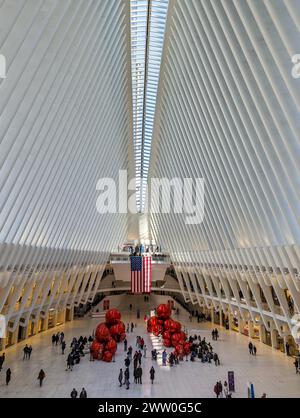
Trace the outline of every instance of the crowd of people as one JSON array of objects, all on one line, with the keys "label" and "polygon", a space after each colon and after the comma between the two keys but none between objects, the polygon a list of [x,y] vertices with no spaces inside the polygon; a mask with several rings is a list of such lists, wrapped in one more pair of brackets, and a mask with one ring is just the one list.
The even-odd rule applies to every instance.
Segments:
[{"label": "crowd of people", "polygon": [[[133,364],[133,376],[135,384],[142,384],[143,369],[142,368],[142,358],[147,358],[147,348],[144,342],[144,339],[140,336],[136,336],[136,348],[134,355],[132,346],[127,347],[128,343],[126,338],[124,341],[124,351],[127,351],[124,363],[125,367],[124,372],[122,368],[119,371],[118,379],[120,387],[125,386],[128,391],[130,387],[130,365]],[[152,385],[155,377],[155,370],[153,366],[152,366],[149,373]]]},{"label": "crowd of people", "polygon": [[[140,335],[130,337],[135,339],[135,350],[130,344],[128,347],[128,340],[131,334],[135,331],[137,325],[132,322],[127,324],[126,330],[127,335],[123,342],[126,355],[124,362],[125,367],[119,369],[118,381],[120,387],[124,386],[128,391],[130,387],[131,376],[135,385],[142,385],[144,379],[143,367],[145,370],[145,366],[142,360],[147,358],[147,348],[144,337]],[[213,348],[212,344],[199,335],[190,335],[187,341],[191,344],[189,353],[179,353],[175,350],[169,353],[164,349],[161,354],[162,362],[162,366],[177,366],[183,361],[194,361],[198,360],[202,363],[214,363],[216,367],[220,365],[220,359],[218,354]],[[70,343],[70,350],[66,357],[66,371],[72,371],[74,366],[79,364],[81,360],[86,354],[90,353],[90,360],[94,360],[90,347],[94,339],[91,335],[89,337],[81,336],[79,338],[73,337]],[[232,397],[227,381],[218,380],[213,387],[213,391],[217,398],[223,397],[228,398]],[[67,347],[64,332],[57,332],[51,336],[52,347],[60,347],[63,356]],[[74,387],[70,394],[71,398],[87,398],[87,392],[84,387],[79,392]],[[23,350],[23,361],[30,360],[33,349],[31,345],[26,344]],[[256,356],[257,349],[253,342],[249,340],[248,349],[250,355]],[[37,378],[41,387],[46,377],[45,371],[40,369]],[[153,384],[155,379],[155,363],[146,375],[149,373],[151,384]],[[211,331],[212,341],[218,341],[220,331],[216,328]],[[151,351],[151,359],[156,362],[160,354],[154,347]],[[6,371],[6,385],[9,385],[13,373],[9,367]],[[294,364],[297,374],[300,374],[300,359],[296,356]],[[5,362],[5,352],[0,357],[0,372]],[[192,316],[199,317],[197,310]],[[286,352],[289,356],[289,347],[286,347]],[[132,305],[130,305],[128,310],[132,311]],[[141,313],[137,311],[137,319]],[[145,322],[147,318],[145,315]]]},{"label": "crowd of people", "polygon": [[[168,355],[166,350],[163,350],[162,355],[162,365],[166,367],[167,363],[171,366],[178,365],[180,361],[186,360],[195,361],[196,357],[203,363],[210,363],[214,362],[216,366],[220,366],[220,362],[219,355],[215,352],[213,352],[213,348],[209,341],[207,343],[205,336],[202,340],[200,336],[195,335],[189,337],[189,343],[191,343],[190,352],[189,354],[177,353],[176,350],[172,352]],[[152,360],[157,360],[159,353],[155,348],[151,352]]]}]

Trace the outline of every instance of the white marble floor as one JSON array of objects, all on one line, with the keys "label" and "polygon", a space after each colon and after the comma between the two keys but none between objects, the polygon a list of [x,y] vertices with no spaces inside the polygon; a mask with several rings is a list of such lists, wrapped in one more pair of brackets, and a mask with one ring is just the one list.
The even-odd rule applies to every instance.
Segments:
[{"label": "white marble floor", "polygon": [[[28,341],[33,347],[31,361],[22,361],[22,350],[25,345],[16,345],[6,350],[7,358],[3,369],[0,373],[0,397],[69,397],[73,387],[80,391],[82,387],[86,388],[89,397],[116,397],[120,398],[133,397],[153,398],[160,397],[214,397],[213,386],[217,380],[227,380],[227,372],[232,369],[235,373],[236,391],[232,397],[247,397],[247,381],[251,381],[254,385],[256,396],[260,397],[264,391],[268,397],[300,397],[300,375],[296,375],[293,364],[293,360],[259,342],[255,342],[258,352],[256,357],[248,355],[248,338],[237,333],[226,331],[220,327],[220,340],[212,343],[221,360],[221,364],[218,368],[213,364],[203,364],[199,361],[194,363],[184,361],[175,367],[162,367],[160,359],[154,365],[156,370],[155,381],[152,386],[149,377],[149,371],[152,364],[150,352],[153,344],[158,344],[157,340],[152,338],[146,331],[143,319],[135,320],[136,302],[132,314],[124,309],[131,302],[126,296],[122,318],[125,323],[132,321],[137,322],[137,327],[133,333],[128,336],[129,343],[135,348],[136,335],[143,335],[148,348],[148,357],[142,361],[143,375],[143,385],[133,384],[132,376],[130,390],[123,387],[119,388],[117,378],[120,367],[124,368],[124,357],[123,344],[119,344],[115,363],[106,363],[101,361],[90,362],[88,355],[83,358],[79,365],[75,366],[72,372],[65,371],[66,361],[66,355],[62,356],[60,347],[52,347],[51,340],[53,329],[33,337]],[[85,318],[68,323],[54,330],[64,331],[68,347],[72,336],[90,335],[100,319]],[[190,323],[186,315],[181,314],[178,319],[187,326],[191,334],[197,333],[211,342],[211,333],[212,325],[208,323],[203,324]],[[38,372],[42,367],[46,374],[43,387],[39,387],[37,378]],[[12,379],[9,386],[5,386],[5,371],[9,366],[12,371]],[[141,318],[150,308],[140,299],[138,303],[142,311]]]}]

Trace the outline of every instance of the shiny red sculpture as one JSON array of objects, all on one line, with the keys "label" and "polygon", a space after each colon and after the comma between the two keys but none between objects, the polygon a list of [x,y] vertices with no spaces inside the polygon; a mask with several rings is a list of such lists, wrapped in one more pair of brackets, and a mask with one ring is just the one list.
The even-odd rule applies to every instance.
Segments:
[{"label": "shiny red sculpture", "polygon": [[98,360],[102,360],[108,362],[112,361],[113,357],[117,350],[117,343],[124,340],[126,337],[125,328],[125,324],[121,320],[121,316],[120,312],[116,309],[111,309],[106,312],[106,322],[100,323],[97,327],[95,331],[95,338],[90,348],[92,357]]},{"label": "shiny red sculpture", "polygon": [[189,354],[191,350],[191,344],[187,342],[185,342],[183,346],[185,354]]},{"label": "shiny red sculpture", "polygon": [[165,330],[170,330],[171,332],[175,332],[173,331],[172,331],[175,326],[175,321],[172,319],[167,319],[166,321],[165,319],[164,326]]},{"label": "shiny red sculpture", "polygon": [[147,322],[147,331],[151,333],[156,336],[162,335],[163,339],[163,343],[165,347],[176,347],[175,351],[180,358],[185,354],[189,354],[190,350],[190,346],[187,342],[187,335],[181,330],[182,328],[181,323],[172,319],[171,316],[171,310],[169,304],[161,304],[156,308],[157,316],[152,316]]},{"label": "shiny red sculpture", "polygon": [[118,323],[121,318],[121,313],[116,309],[111,309],[107,311],[105,316],[106,320],[106,324],[111,325],[119,324]]},{"label": "shiny red sculpture", "polygon": [[120,321],[115,325],[113,325],[110,329],[110,335],[118,342],[122,341],[121,340],[121,334],[122,336],[125,332],[125,326],[123,322],[121,321]]},{"label": "shiny red sculpture", "polygon": [[163,338],[167,340],[170,340],[171,338],[171,332],[169,331],[164,331],[163,334]]},{"label": "shiny red sculpture", "polygon": [[179,333],[173,333],[171,339],[173,347],[174,347],[179,344],[179,342],[181,339],[181,334]]},{"label": "shiny red sculpture", "polygon": [[156,310],[157,316],[160,319],[168,319],[171,315],[171,310],[169,305],[167,304],[162,304],[158,306]]},{"label": "shiny red sculpture", "polygon": [[174,332],[180,332],[181,330],[181,325],[178,321],[174,321],[174,326],[173,324]]},{"label": "shiny red sculpture", "polygon": [[113,355],[117,350],[117,345],[116,341],[112,338],[106,343],[105,348],[106,351],[110,351]]},{"label": "shiny red sculpture", "polygon": [[113,354],[109,351],[105,351],[103,355],[103,356],[102,360],[106,362],[111,362],[113,357]]},{"label": "shiny red sculpture", "polygon": [[104,342],[108,341],[110,336],[110,332],[108,328],[105,324],[102,323],[97,326],[95,334],[96,340],[100,342]]},{"label": "shiny red sculpture", "polygon": [[147,322],[147,328],[149,332],[153,332],[151,331],[153,327],[158,325],[157,317],[153,316],[152,317],[151,316]]},{"label": "shiny red sculpture", "polygon": [[163,342],[165,347],[171,347],[172,345],[172,344],[170,339],[164,339]]},{"label": "shiny red sculpture", "polygon": [[91,350],[92,356],[94,359],[98,359],[102,357],[102,354],[104,350],[104,345],[95,340],[94,340],[91,346]]}]

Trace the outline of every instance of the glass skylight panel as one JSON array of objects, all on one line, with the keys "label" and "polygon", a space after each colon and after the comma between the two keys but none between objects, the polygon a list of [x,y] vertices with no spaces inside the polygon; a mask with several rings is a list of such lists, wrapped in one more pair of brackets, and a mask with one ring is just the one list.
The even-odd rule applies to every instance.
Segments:
[{"label": "glass skylight panel", "polygon": [[168,0],[131,0],[131,48],[132,70],[133,115],[133,135],[134,149],[137,184],[137,209],[142,213],[145,201],[145,186],[146,182],[140,179],[148,177],[155,108],[159,78],[164,36],[168,5]]}]

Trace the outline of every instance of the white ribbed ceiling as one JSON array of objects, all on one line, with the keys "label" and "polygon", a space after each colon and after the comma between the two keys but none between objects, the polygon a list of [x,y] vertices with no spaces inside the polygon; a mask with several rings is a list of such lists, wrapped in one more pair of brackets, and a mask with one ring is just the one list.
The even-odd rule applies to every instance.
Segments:
[{"label": "white ribbed ceiling", "polygon": [[258,266],[286,267],[299,270],[300,214],[300,81],[291,76],[292,64],[290,58],[300,50],[300,2],[292,0],[252,0],[246,1],[171,0],[169,6],[165,48],[163,58],[153,141],[153,149],[150,172],[151,177],[203,177],[205,181],[205,215],[203,224],[189,226],[184,223],[184,215],[151,214],[152,237],[171,251],[174,260],[212,263]]},{"label": "white ribbed ceiling", "polygon": [[[12,247],[30,248],[30,257],[38,264],[46,258],[57,262],[70,261],[82,254],[82,260],[101,251],[106,254],[126,239],[128,219],[125,214],[99,215],[96,210],[96,181],[103,176],[117,179],[119,169],[128,169],[130,176],[139,173],[150,177],[203,177],[205,181],[205,215],[203,224],[186,226],[183,215],[150,214],[151,237],[171,253],[174,261],[272,267],[299,271],[300,215],[300,117],[300,81],[291,76],[291,57],[299,53],[300,5],[299,0],[174,0],[151,3],[152,13],[147,13],[148,1],[132,2],[132,15],[129,0],[2,0],[0,4],[0,53],[7,58],[7,78],[0,81],[0,191],[0,242],[7,245],[1,255],[4,266],[26,261],[29,253],[23,251],[11,252]],[[168,16],[159,87],[158,83],[166,12]],[[47,258],[44,252],[33,252],[35,248],[51,249]],[[148,53],[145,38],[148,15]],[[139,188],[138,203],[143,203],[143,194]]]},{"label": "white ribbed ceiling", "polygon": [[127,0],[16,0],[0,1],[0,51],[7,59],[7,78],[0,81],[0,165],[1,169],[0,186],[0,242],[15,245],[73,250],[81,252],[108,252],[126,239],[127,215],[101,215],[96,211],[97,180],[102,177],[118,178],[118,169],[132,169],[132,146],[130,140],[132,132],[131,90],[130,53],[130,8]]}]

